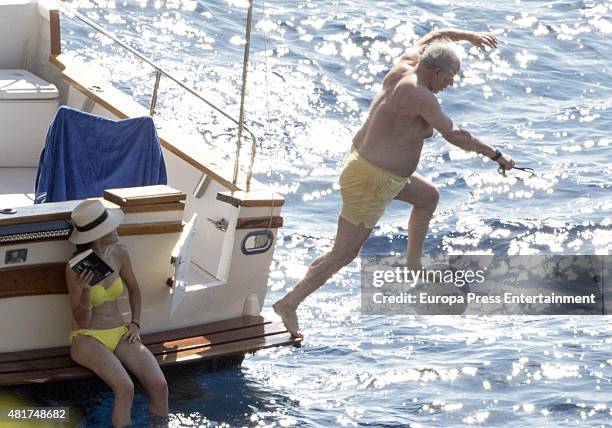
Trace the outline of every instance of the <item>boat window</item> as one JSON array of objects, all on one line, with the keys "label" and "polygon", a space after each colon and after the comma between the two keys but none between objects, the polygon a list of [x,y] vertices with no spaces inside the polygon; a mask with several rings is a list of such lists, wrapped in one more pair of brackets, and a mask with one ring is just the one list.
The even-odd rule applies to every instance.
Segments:
[{"label": "boat window", "polygon": [[274,237],[272,231],[268,230],[260,230],[248,233],[243,240],[241,248],[244,255],[249,255],[263,253],[267,251],[272,245]]}]

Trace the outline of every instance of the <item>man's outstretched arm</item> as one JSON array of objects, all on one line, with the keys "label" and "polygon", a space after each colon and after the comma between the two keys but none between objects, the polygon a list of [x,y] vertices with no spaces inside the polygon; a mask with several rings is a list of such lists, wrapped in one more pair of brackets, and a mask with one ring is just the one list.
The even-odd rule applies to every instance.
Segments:
[{"label": "man's outstretched arm", "polygon": [[[464,150],[479,153],[492,159],[497,155],[497,150],[493,147],[479,139],[466,130],[461,129],[453,125],[452,129],[442,136],[450,143]],[[502,153],[498,159],[495,160],[506,170],[514,168],[514,162],[510,156]]]},{"label": "man's outstretched arm", "polygon": [[439,29],[429,33],[416,42],[415,46],[421,53],[428,45],[437,41],[440,42],[449,41],[453,42],[468,41],[478,48],[482,48],[486,45],[494,49],[497,45],[497,40],[494,34],[489,32],[476,32],[468,30],[452,29]]},{"label": "man's outstretched arm", "polygon": [[[455,125],[451,119],[443,112],[436,98],[430,93],[421,92],[418,96],[412,96],[412,102],[418,107],[420,115],[450,143],[464,150],[478,153],[493,159],[497,152],[495,148],[472,135],[469,131],[461,129]],[[505,170],[514,168],[514,162],[509,155],[503,154],[496,160]]]}]

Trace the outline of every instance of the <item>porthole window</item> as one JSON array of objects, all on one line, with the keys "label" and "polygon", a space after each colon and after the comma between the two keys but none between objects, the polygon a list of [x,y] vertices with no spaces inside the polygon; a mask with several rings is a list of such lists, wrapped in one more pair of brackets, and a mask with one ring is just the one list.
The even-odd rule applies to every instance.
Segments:
[{"label": "porthole window", "polygon": [[268,230],[261,230],[248,233],[243,240],[241,248],[243,254],[247,255],[258,254],[263,253],[267,251],[271,248],[274,238],[272,231]]}]

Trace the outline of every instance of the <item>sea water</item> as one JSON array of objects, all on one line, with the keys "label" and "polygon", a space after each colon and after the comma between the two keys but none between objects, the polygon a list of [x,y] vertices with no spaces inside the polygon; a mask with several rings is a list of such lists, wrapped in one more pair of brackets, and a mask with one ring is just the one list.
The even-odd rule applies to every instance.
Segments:
[{"label": "sea water", "polygon": [[[438,95],[443,108],[457,124],[514,157],[517,165],[534,168],[537,176],[524,180],[498,175],[495,163],[451,146],[438,135],[426,141],[418,170],[440,189],[440,202],[425,244],[427,253],[540,254],[610,254],[612,211],[610,172],[612,2],[608,1],[324,1],[256,1],[245,123],[258,135],[255,177],[285,195],[284,226],[278,235],[264,315],[272,317],[270,305],[302,278],[310,262],[332,246],[340,204],[337,180],[347,151],[387,70],[415,40],[435,28],[452,27],[496,33],[498,49],[479,51],[465,43],[457,45],[463,71],[455,86]],[[607,317],[490,317],[360,316],[360,266],[358,259],[331,279],[326,286],[307,299],[298,311],[305,336],[303,348],[278,348],[247,356],[241,368],[207,374],[196,367],[168,369],[172,423],[177,426],[435,426],[610,426],[612,422],[612,324]],[[243,0],[73,1],[80,10],[236,115],[238,111],[247,2]],[[148,104],[153,86],[153,71],[124,56],[103,37],[104,50],[94,49],[92,30],[64,17],[64,49],[94,60],[120,87]],[[76,382],[63,385],[19,388],[13,393],[50,405],[69,405],[82,426],[104,426],[110,419],[113,395],[102,385]],[[158,114],[179,120],[188,132],[201,133],[226,161],[233,160],[235,130],[162,80]],[[408,205],[394,201],[362,250],[365,255],[406,253]],[[135,394],[134,425],[146,424],[147,401],[142,389]],[[241,155],[244,166],[248,161],[249,141]]]}]

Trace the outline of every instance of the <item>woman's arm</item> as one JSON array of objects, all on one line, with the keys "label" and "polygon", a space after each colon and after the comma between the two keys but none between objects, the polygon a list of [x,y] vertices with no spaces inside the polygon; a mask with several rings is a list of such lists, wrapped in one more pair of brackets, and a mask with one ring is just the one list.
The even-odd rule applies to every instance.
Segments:
[{"label": "woman's arm", "polygon": [[73,317],[77,323],[81,328],[87,328],[91,320],[92,310],[89,284],[93,276],[93,272],[89,271],[84,271],[80,274],[77,275],[67,264],[65,270],[65,275]]},{"label": "woman's arm", "polygon": [[126,248],[119,245],[120,249],[121,266],[120,275],[127,288],[132,318],[128,327],[129,329],[126,335],[127,339],[132,342],[139,340],[141,309],[142,301],[139,286],[135,276],[133,272],[131,260],[128,252]]}]

